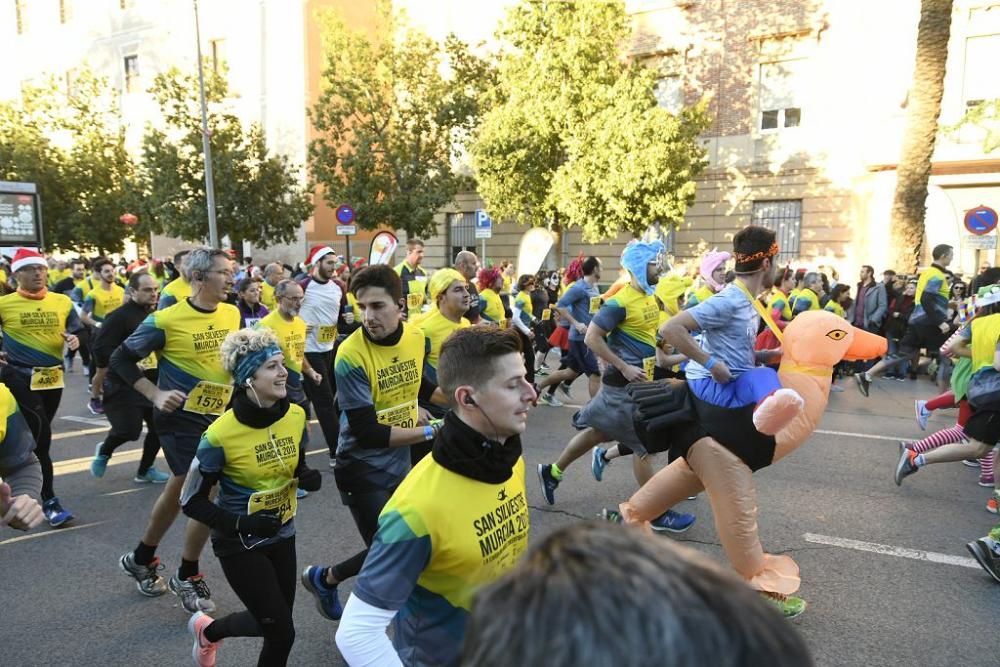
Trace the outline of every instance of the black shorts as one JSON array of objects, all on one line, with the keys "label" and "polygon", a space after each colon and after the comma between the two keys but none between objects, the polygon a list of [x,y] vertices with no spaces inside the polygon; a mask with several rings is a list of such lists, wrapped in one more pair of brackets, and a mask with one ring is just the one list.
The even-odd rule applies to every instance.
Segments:
[{"label": "black shorts", "polygon": [[161,443],[161,448],[172,475],[186,475],[194,458],[202,436],[210,422],[206,422],[201,419],[189,419],[177,414],[164,415],[158,411],[154,411],[154,424]]},{"label": "black shorts", "polygon": [[591,349],[587,347],[584,341],[571,339],[569,342],[569,348],[565,360],[566,365],[571,369],[581,375],[593,376],[599,373],[596,357]]},{"label": "black shorts", "polygon": [[937,353],[942,344],[946,341],[948,334],[942,333],[939,327],[931,324],[910,324],[900,342],[898,351],[893,356],[897,358],[907,358],[925,348],[929,353]]},{"label": "black shorts", "polygon": [[971,415],[963,428],[966,435],[971,438],[988,445],[996,445],[1000,439],[1000,411],[986,409],[988,410],[978,410]]}]

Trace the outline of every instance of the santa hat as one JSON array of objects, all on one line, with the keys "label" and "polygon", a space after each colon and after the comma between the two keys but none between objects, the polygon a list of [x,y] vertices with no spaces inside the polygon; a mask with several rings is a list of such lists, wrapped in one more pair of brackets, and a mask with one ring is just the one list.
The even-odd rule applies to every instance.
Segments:
[{"label": "santa hat", "polygon": [[38,252],[27,248],[17,248],[11,266],[13,272],[16,272],[23,268],[34,265],[47,266],[44,256]]},{"label": "santa hat", "polygon": [[307,264],[314,265],[320,261],[320,259],[328,254],[333,254],[334,250],[328,245],[315,245],[310,249],[306,259]]}]

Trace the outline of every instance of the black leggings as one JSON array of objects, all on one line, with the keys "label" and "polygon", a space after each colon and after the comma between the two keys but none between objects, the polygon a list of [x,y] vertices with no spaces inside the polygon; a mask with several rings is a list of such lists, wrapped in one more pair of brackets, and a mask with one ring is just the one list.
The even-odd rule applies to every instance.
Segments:
[{"label": "black leggings", "polygon": [[330,568],[334,577],[339,582],[355,576],[360,572],[377,529],[379,515],[395,489],[380,490],[361,493],[341,492],[342,501],[350,510],[356,525],[366,546],[364,550]]},{"label": "black leggings", "polygon": [[526,372],[525,378],[530,384],[534,384],[535,378],[535,351],[531,339],[517,328],[517,333],[521,340],[522,346],[522,355],[524,360]]},{"label": "black leggings", "polygon": [[160,448],[160,444],[153,420],[153,406],[145,407],[126,401],[116,401],[112,399],[104,404],[105,414],[112,426],[100,449],[100,454],[110,457],[118,446],[125,443],[136,440],[140,437],[144,420],[147,427],[147,433],[143,445],[143,452],[137,473],[138,477],[145,474],[153,464]]},{"label": "black leggings", "polygon": [[46,501],[55,496],[53,485],[53,466],[50,453],[52,436],[51,423],[58,409],[63,391],[62,389],[52,389],[41,391],[31,391],[29,379],[8,365],[4,365],[0,377],[10,390],[27,422],[36,443],[35,453],[41,464],[42,476],[42,500]]},{"label": "black leggings", "polygon": [[248,610],[232,613],[211,623],[205,630],[205,638],[213,642],[230,637],[263,637],[264,641],[257,663],[258,667],[285,666],[294,642],[295,634],[292,613],[295,594],[297,569],[294,537],[229,556],[220,556],[219,560],[227,580]]},{"label": "black leggings", "polygon": [[336,389],[333,374],[333,351],[321,353],[306,352],[305,356],[310,366],[322,375],[322,382],[318,385],[313,384],[311,380],[303,379],[302,383],[306,394],[312,405],[326,441],[331,459],[335,456],[339,437],[339,416],[335,400]]}]

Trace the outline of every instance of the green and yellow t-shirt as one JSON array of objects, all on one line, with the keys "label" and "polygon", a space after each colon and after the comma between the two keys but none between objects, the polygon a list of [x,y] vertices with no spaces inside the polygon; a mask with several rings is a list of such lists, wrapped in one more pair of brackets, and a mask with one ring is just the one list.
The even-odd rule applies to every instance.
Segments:
[{"label": "green and yellow t-shirt", "polygon": [[435,384],[437,384],[437,365],[442,343],[456,330],[471,326],[468,320],[464,317],[458,322],[454,322],[445,317],[437,308],[415,319],[413,324],[421,329],[430,343],[430,348],[425,359],[424,368],[424,375]]},{"label": "green and yellow t-shirt", "polygon": [[271,312],[275,311],[277,306],[275,292],[275,288],[270,285],[265,279],[259,282],[260,290],[260,302]]},{"label": "green and yellow t-shirt", "polygon": [[970,326],[965,328],[962,333],[963,337],[967,339],[971,338],[972,366],[972,373],[975,374],[982,370],[993,366],[995,354],[1000,346],[1000,314],[994,314],[984,317],[977,317],[971,321]]},{"label": "green and yellow t-shirt", "polygon": [[685,310],[693,307],[705,301],[715,294],[715,292],[709,285],[702,285],[691,294],[686,301],[684,307]]},{"label": "green and yellow t-shirt", "polygon": [[339,486],[343,486],[341,480],[350,480],[359,489],[391,489],[399,483],[409,470],[410,456],[408,447],[366,448],[357,441],[347,418],[347,410],[372,407],[380,424],[392,427],[416,427],[418,418],[418,399],[424,364],[429,348],[429,342],[420,328],[404,321],[400,339],[395,345],[382,345],[366,337],[363,328],[357,329],[339,345],[334,370],[341,416],[341,424],[336,459]]},{"label": "green and yellow t-shirt", "polygon": [[[656,334],[660,310],[653,295],[648,295],[629,284],[603,305],[592,321],[595,325],[608,332],[607,341],[612,351],[627,364],[643,369],[651,380],[655,363]],[[614,367],[609,367],[608,373],[619,373]]]},{"label": "green and yellow t-shirt", "polygon": [[506,328],[505,310],[500,296],[493,290],[488,288],[481,291],[480,296],[481,309],[480,314],[482,318],[490,322],[496,323],[502,328]]},{"label": "green and yellow t-shirt", "polygon": [[31,299],[16,292],[0,297],[0,326],[3,332],[3,347],[11,366],[30,374],[32,367],[62,367],[64,334],[76,332],[82,329],[82,325],[69,297],[48,291],[42,299]]},{"label": "green and yellow t-shirt", "polygon": [[777,310],[780,314],[780,319],[784,321],[791,321],[792,317],[791,303],[792,299],[784,294],[779,288],[774,288],[771,295],[768,299],[767,306],[769,314]]},{"label": "green and yellow t-shirt", "polygon": [[35,441],[13,395],[5,384],[0,383],[0,476],[5,475],[7,470],[14,471],[20,469],[31,461],[35,448]]},{"label": "green and yellow t-shirt", "polygon": [[405,301],[405,309],[415,314],[420,311],[427,299],[428,278],[426,273],[421,266],[412,267],[404,260],[397,265],[394,269],[401,279],[403,287],[403,294]]},{"label": "green and yellow t-shirt", "polygon": [[163,310],[190,297],[192,292],[191,284],[181,276],[166,285],[163,289],[159,297],[158,310]]},{"label": "green and yellow t-shirt", "polygon": [[842,318],[846,318],[846,313],[844,309],[840,304],[836,302],[831,299],[824,308],[825,311],[831,312],[837,315]]},{"label": "green and yellow t-shirt", "polygon": [[525,462],[519,458],[508,481],[491,485],[449,471],[428,455],[418,463],[392,496],[379,516],[379,527],[353,591],[363,602],[387,610],[399,610],[394,619],[394,647],[405,665],[456,665],[474,593],[481,587],[496,580],[515,565],[528,546],[529,514],[525,487]]},{"label": "green and yellow t-shirt", "polygon": [[[269,328],[275,333],[284,357],[284,364],[288,372],[287,386],[291,390],[301,391],[303,379],[302,371],[305,349],[306,323],[297,316],[288,322],[277,310],[271,312],[260,321],[257,326]],[[300,398],[289,397],[294,402],[299,402]]]},{"label": "green and yellow t-shirt", "polygon": [[109,314],[122,305],[124,301],[125,292],[123,288],[116,283],[112,283],[110,290],[106,290],[100,285],[89,291],[84,300],[83,305],[83,312],[89,313],[93,319],[99,322],[103,322]]},{"label": "green and yellow t-shirt", "polygon": [[231,304],[222,303],[213,311],[205,311],[193,305],[188,298],[171,307],[151,313],[124,342],[123,346],[136,358],[145,358],[154,353],[158,354],[158,387],[163,390],[179,390],[190,396],[184,408],[170,414],[179,418],[184,411],[186,417],[209,423],[224,410],[215,405],[209,406],[214,413],[199,412],[199,406],[194,404],[202,398],[223,398],[225,408],[232,391],[232,377],[223,367],[219,348],[228,334],[240,329],[240,312]]},{"label": "green and yellow t-shirt", "polygon": [[514,302],[516,307],[520,310],[520,321],[530,328],[533,317],[533,307],[530,294],[521,290],[515,298]]},{"label": "green and yellow t-shirt", "polygon": [[914,307],[909,319],[909,323],[921,323],[928,322],[935,325],[947,320],[947,308],[949,300],[949,285],[948,276],[937,266],[933,264],[920,274],[914,298]]},{"label": "green and yellow t-shirt", "polygon": [[793,317],[803,312],[814,310],[820,310],[821,308],[818,295],[809,288],[804,288],[798,294],[793,303],[792,309],[793,313]]},{"label": "green and yellow t-shirt", "polygon": [[[303,408],[292,403],[283,417],[267,428],[254,428],[238,421],[233,410],[227,410],[204,431],[196,453],[199,474],[220,473],[220,488],[216,503],[220,508],[237,515],[247,515],[267,508],[279,512],[284,521],[277,535],[262,541],[253,537],[253,543],[263,545],[291,537],[295,532],[293,519],[296,508],[296,485],[295,474],[300,456],[299,450],[308,443],[307,420]],[[212,537],[217,555],[227,555],[245,550],[237,536],[217,534]],[[197,488],[201,483],[195,478],[186,488]]]}]

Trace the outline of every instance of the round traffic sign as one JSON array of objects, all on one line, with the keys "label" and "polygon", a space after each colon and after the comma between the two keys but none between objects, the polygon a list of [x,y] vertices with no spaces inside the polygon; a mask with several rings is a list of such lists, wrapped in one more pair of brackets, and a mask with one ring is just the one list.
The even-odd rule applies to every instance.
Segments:
[{"label": "round traffic sign", "polygon": [[985,235],[996,229],[998,222],[998,215],[996,211],[989,207],[981,205],[967,211],[964,218],[964,224],[966,228],[971,234],[978,235]]},{"label": "round traffic sign", "polygon": [[339,223],[345,225],[349,224],[354,221],[355,215],[354,209],[350,206],[345,204],[340,206],[336,209],[336,218]]}]

